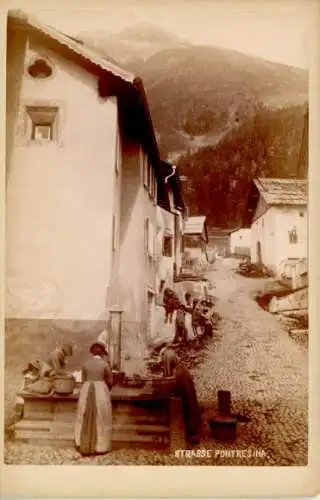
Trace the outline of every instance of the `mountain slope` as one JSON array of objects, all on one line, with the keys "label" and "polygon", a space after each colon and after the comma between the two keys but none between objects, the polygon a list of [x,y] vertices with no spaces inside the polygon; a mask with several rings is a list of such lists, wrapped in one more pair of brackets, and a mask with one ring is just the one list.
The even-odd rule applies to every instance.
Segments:
[{"label": "mountain slope", "polygon": [[102,50],[118,61],[118,63],[134,71],[140,69],[145,60],[164,49],[184,47],[190,44],[186,41],[182,40],[171,33],[152,25],[143,23],[133,27],[126,28],[116,34],[109,34],[100,30],[98,31],[82,32],[77,36],[85,42]]},{"label": "mountain slope", "polygon": [[177,164],[181,172],[189,178],[189,188],[186,193],[187,203],[192,214],[200,214],[208,216],[209,225],[225,227],[234,227],[241,224],[250,185],[254,177],[307,177],[307,134],[303,145],[302,139],[305,120],[306,106],[294,106],[286,109],[272,110],[261,107],[257,111],[255,116],[227,134],[215,147],[207,147],[199,149],[196,153],[186,155],[180,158]]},{"label": "mountain slope", "polygon": [[288,106],[302,103],[308,100],[308,75],[306,71],[267,61],[232,50],[209,46],[195,46],[158,27],[144,24],[127,28],[116,34],[110,35],[103,32],[90,32],[78,34],[85,42],[92,44],[135,73],[142,77],[144,81],[154,124],[159,137],[161,155],[173,161],[190,150],[195,151],[200,147],[217,144],[220,139],[234,127],[242,123],[255,114],[257,103],[261,102],[273,108]]},{"label": "mountain slope", "polygon": [[[166,155],[185,151],[190,145],[190,141],[205,136],[210,138],[212,144],[235,125],[243,122],[255,112],[256,104],[261,102],[273,107],[279,107],[306,102],[308,93],[308,81],[304,71],[282,65],[271,63],[233,51],[210,47],[190,47],[163,51],[148,59],[141,67],[141,75],[145,82],[153,119],[161,139],[162,153]],[[188,136],[181,137],[181,131]]]}]

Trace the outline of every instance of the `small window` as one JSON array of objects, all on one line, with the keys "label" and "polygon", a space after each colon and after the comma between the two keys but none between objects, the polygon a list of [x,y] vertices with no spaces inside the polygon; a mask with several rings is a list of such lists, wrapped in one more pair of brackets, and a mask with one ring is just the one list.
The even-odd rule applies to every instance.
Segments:
[{"label": "small window", "polygon": [[34,61],[28,68],[28,74],[34,78],[41,79],[49,78],[52,74],[52,69],[46,60],[39,58]]},{"label": "small window", "polygon": [[116,141],[115,158],[115,169],[116,173],[119,173],[120,168],[121,154],[121,147],[120,140],[119,131],[117,131],[116,137]]},{"label": "small window", "polygon": [[28,106],[26,109],[30,125],[29,130],[30,136],[29,138],[33,141],[42,141],[46,142],[53,141],[57,139],[57,121],[58,107],[52,107]]},{"label": "small window", "polygon": [[296,228],[295,228],[290,231],[289,232],[289,243],[292,244],[296,244],[298,242],[298,238]]},{"label": "small window", "polygon": [[152,338],[153,331],[153,327],[154,299],[154,293],[147,291],[147,332],[148,338]]},{"label": "small window", "polygon": [[145,240],[145,250],[146,254],[148,253],[149,237],[149,220],[148,217],[145,221],[144,233],[145,235],[144,242]]},{"label": "small window", "polygon": [[143,170],[143,182],[144,186],[148,192],[150,197],[150,198],[155,199],[156,195],[156,178],[153,166],[152,165],[147,154],[143,152],[142,153],[143,161],[142,159]]},{"label": "small window", "polygon": [[155,236],[154,228],[148,217],[145,221],[145,252],[147,256],[151,258],[154,257],[155,251],[155,241],[154,234]]},{"label": "small window", "polygon": [[301,217],[304,217],[304,212],[299,212],[299,216]]},{"label": "small window", "polygon": [[146,188],[148,188],[148,166],[149,168],[148,162],[149,164],[147,155],[143,152],[142,151],[143,163],[143,183]]},{"label": "small window", "polygon": [[149,183],[148,187],[149,195],[153,200],[155,196],[155,173],[153,168],[151,164],[149,164]]},{"label": "small window", "polygon": [[168,257],[172,257],[173,238],[170,236],[165,236],[163,240],[163,256]]},{"label": "small window", "polygon": [[113,215],[112,224],[112,247],[113,251],[115,251],[117,247],[116,228],[116,219],[115,215]]}]

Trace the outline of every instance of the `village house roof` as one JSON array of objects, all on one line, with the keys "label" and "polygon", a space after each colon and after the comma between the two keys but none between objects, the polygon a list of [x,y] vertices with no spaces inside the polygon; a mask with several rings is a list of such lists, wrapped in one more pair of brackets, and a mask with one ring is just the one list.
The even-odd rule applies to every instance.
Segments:
[{"label": "village house roof", "polygon": [[87,46],[80,40],[74,37],[68,35],[55,28],[39,22],[35,17],[19,9],[17,10],[9,10],[8,14],[8,18],[24,24],[33,29],[54,40],[68,49],[74,52],[83,58],[104,70],[123,80],[133,84],[135,80],[135,75],[121,68],[113,62],[107,56],[103,56],[92,48]]},{"label": "village house roof", "polygon": [[247,199],[246,208],[243,215],[242,223],[242,227],[246,228],[250,227],[253,221],[260,197],[265,201],[266,207],[275,206],[303,206],[307,205],[308,189],[307,180],[303,179],[279,178],[257,178],[252,182],[249,194]]},{"label": "village house roof", "polygon": [[185,223],[184,234],[189,235],[202,235],[204,232],[207,241],[207,238],[206,217],[204,216],[191,216],[186,219]]},{"label": "village house roof", "polygon": [[235,233],[236,232],[249,229],[251,228],[240,226],[237,227],[233,229],[228,231],[229,236],[230,235]]},{"label": "village house roof", "polygon": [[88,71],[98,76],[98,92],[101,98],[105,98],[114,95],[118,96],[118,104],[120,125],[126,134],[140,141],[149,157],[154,168],[158,183],[158,204],[168,210],[170,206],[169,200],[160,165],[160,157],[154,129],[143,83],[140,78],[120,67],[110,58],[93,48],[86,45],[80,40],[65,34],[55,28],[41,23],[34,17],[19,10],[8,10],[8,22],[13,27],[22,27],[31,33],[36,33],[43,37],[44,41],[55,48],[59,48],[66,53],[68,57],[72,57],[75,62],[83,67]]},{"label": "village house roof", "polygon": [[255,185],[258,189],[260,194],[268,205],[306,205],[308,192],[307,185],[307,181],[302,179],[288,179],[266,178],[258,178],[253,181]]}]

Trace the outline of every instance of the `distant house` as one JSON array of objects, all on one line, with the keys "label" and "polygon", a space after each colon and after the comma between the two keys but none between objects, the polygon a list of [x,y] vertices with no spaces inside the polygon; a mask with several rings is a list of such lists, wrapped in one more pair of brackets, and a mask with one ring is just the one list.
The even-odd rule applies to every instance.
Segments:
[{"label": "distant house", "polygon": [[181,272],[183,244],[184,214],[185,207],[183,199],[181,182],[178,169],[174,166],[167,162],[161,160],[160,165],[169,198],[169,211],[159,206],[157,208],[157,248],[158,260],[157,289],[164,285],[172,287],[175,276]]},{"label": "distant house", "polygon": [[206,220],[206,216],[192,216],[187,218],[185,222],[183,242],[184,252],[186,258],[196,258],[201,259],[206,258],[206,246],[208,242],[208,234]]},{"label": "distant house", "polygon": [[246,256],[250,257],[251,253],[251,228],[237,228],[230,232],[229,239],[229,251],[232,255],[239,256]]},{"label": "distant house", "polygon": [[248,202],[248,209],[246,215],[246,222],[251,225],[251,262],[264,264],[279,276],[287,260],[299,260],[307,258],[307,181],[300,179],[277,179],[259,178],[254,180]]},{"label": "distant house", "polygon": [[157,221],[157,203],[168,211],[170,207],[153,127],[142,82],[104,57],[64,34],[18,11],[8,14],[7,58],[6,259],[6,316],[8,321],[22,322],[32,330],[42,327],[97,332],[108,318],[108,309],[116,303],[123,311],[123,320],[130,328],[130,334],[143,332],[149,336],[153,336],[156,286],[155,244]]}]

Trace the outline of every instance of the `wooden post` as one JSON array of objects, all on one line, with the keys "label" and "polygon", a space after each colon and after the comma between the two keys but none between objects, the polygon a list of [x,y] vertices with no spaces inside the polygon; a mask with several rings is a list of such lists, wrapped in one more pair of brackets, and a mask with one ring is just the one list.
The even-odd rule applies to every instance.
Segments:
[{"label": "wooden post", "polygon": [[230,391],[226,391],[220,390],[218,392],[218,401],[219,413],[222,415],[226,416],[230,416],[231,414],[231,395]]},{"label": "wooden post", "polygon": [[113,306],[109,311],[110,315],[111,335],[109,341],[112,345],[112,349],[108,349],[113,353],[113,358],[111,361],[112,365],[112,369],[116,370],[121,371],[121,348],[122,326],[122,314],[123,310],[118,306]]}]

